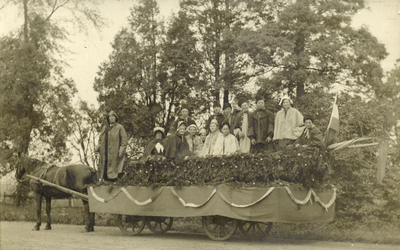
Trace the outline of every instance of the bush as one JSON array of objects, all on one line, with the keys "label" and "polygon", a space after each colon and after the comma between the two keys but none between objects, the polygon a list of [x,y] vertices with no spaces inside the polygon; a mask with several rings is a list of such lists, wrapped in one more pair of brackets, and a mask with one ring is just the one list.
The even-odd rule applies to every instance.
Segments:
[{"label": "bush", "polygon": [[347,228],[356,225],[365,225],[371,227],[378,227],[385,223],[400,226],[400,201],[399,194],[400,192],[399,179],[400,166],[395,164],[388,164],[385,177],[382,185],[377,183],[376,148],[365,148],[363,149],[353,149],[337,152],[334,156],[334,163],[332,167],[334,172],[333,177],[333,182],[335,182],[338,188],[338,197],[336,201],[336,226],[340,228]]}]

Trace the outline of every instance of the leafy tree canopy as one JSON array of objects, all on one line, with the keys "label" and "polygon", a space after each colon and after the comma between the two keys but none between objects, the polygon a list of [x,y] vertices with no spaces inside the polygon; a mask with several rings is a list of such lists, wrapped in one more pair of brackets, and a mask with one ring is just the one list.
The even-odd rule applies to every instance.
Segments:
[{"label": "leafy tree canopy", "polygon": [[[60,44],[68,38],[68,34],[59,22],[53,20],[56,12],[66,11],[72,15],[65,20],[82,27],[86,18],[98,28],[104,23],[95,9],[88,7],[89,2],[71,1],[60,2],[56,1],[24,1],[8,1],[5,5],[17,4],[23,14],[23,25],[20,31],[12,33],[0,39],[0,124],[1,128],[0,135],[1,167],[12,166],[7,164],[11,161],[11,156],[17,151],[28,153],[39,158],[44,158],[50,162],[61,161],[65,157],[69,157],[69,152],[66,143],[68,137],[72,131],[72,105],[71,101],[77,91],[73,80],[65,78],[63,74],[62,62],[57,55],[65,51]],[[3,168],[7,172],[12,168]]]},{"label": "leafy tree canopy", "polygon": [[287,6],[277,13],[276,20],[269,22],[257,30],[249,29],[242,33],[241,39],[243,43],[242,49],[246,51],[253,61],[253,66],[257,70],[263,72],[270,71],[261,87],[272,88],[264,85],[274,86],[273,90],[280,91],[287,90],[290,94],[300,96],[305,94],[307,90],[316,86],[322,86],[328,89],[332,87],[335,83],[350,86],[355,90],[366,92],[377,89],[382,83],[383,72],[380,63],[387,55],[385,48],[366,28],[356,29],[351,27],[351,18],[357,10],[363,7],[363,0],[346,0],[342,1],[336,0],[327,1],[311,0],[301,0]]}]

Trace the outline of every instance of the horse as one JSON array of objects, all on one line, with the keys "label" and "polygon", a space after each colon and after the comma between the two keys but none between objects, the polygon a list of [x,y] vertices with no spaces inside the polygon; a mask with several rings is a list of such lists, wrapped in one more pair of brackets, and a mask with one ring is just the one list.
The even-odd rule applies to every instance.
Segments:
[{"label": "horse", "polygon": [[[96,173],[94,169],[89,166],[81,164],[73,164],[61,167],[46,163],[42,161],[19,154],[19,158],[15,178],[20,181],[25,173],[53,183],[66,188],[82,193],[87,194],[87,185],[96,182]],[[51,219],[50,215],[51,209],[51,199],[54,198],[58,199],[71,197],[72,196],[53,187],[47,186],[36,180],[30,179],[30,187],[34,192],[36,205],[37,221],[33,230],[40,230],[41,222],[41,212],[42,198],[45,197],[46,203],[47,224],[46,225],[45,230],[51,230]],[[87,200],[82,199],[84,205],[85,219],[86,223],[85,228],[86,233],[94,231],[94,213],[90,213],[88,202]]]}]

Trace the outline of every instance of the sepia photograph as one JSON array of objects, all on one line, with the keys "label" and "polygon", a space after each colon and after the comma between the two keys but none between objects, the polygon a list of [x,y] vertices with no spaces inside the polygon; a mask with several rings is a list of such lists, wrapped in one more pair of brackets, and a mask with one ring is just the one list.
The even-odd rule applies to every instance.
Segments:
[{"label": "sepia photograph", "polygon": [[79,249],[204,249],[273,250],[400,249],[400,0],[0,0],[0,250]]}]

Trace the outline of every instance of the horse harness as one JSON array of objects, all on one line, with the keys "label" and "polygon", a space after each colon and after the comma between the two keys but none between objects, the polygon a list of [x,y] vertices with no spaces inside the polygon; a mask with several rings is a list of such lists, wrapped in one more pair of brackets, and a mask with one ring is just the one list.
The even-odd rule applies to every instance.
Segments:
[{"label": "horse harness", "polygon": [[[41,179],[45,179],[45,177],[49,170],[55,167],[58,168],[54,177],[53,183],[57,182],[56,181],[57,176],[62,167],[57,167],[56,165],[48,163],[47,163],[41,167],[32,174],[35,175],[39,178]],[[35,180],[32,180],[30,181],[38,184],[42,184],[39,181]]]}]

